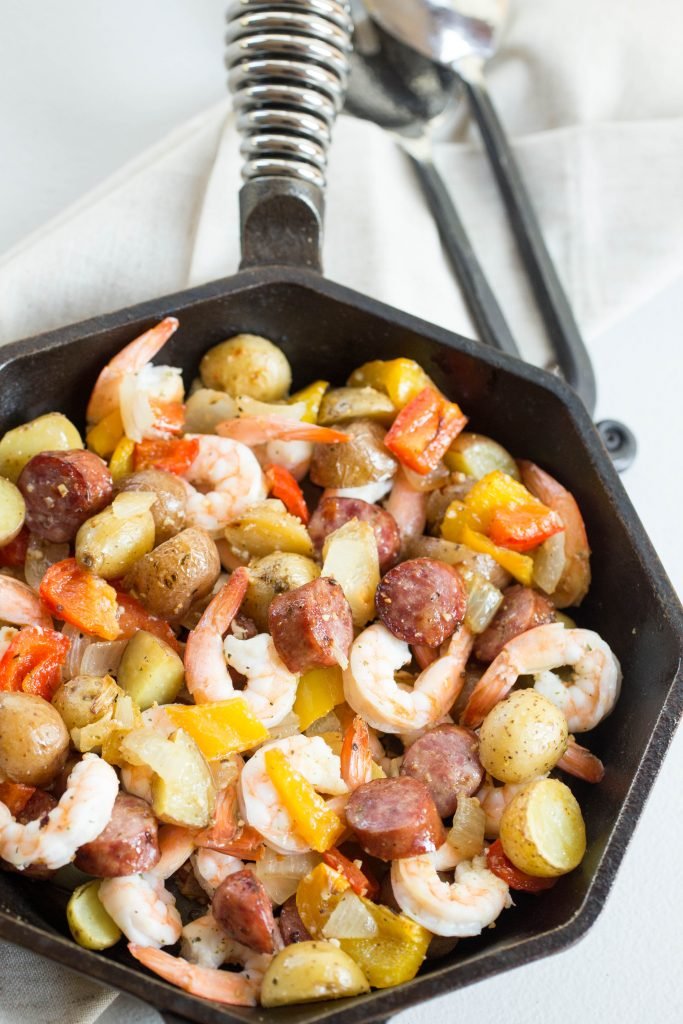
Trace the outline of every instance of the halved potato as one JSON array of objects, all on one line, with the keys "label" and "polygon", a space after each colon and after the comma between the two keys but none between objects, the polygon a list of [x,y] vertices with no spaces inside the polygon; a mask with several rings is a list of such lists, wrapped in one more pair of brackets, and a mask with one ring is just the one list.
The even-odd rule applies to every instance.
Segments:
[{"label": "halved potato", "polygon": [[503,813],[500,826],[500,838],[505,853],[515,866],[528,874],[541,877],[556,877],[572,871],[581,861],[586,851],[586,830],[579,805],[570,789],[564,783],[554,779],[540,779],[530,783],[514,797]]},{"label": "halved potato", "polygon": [[73,449],[80,449],[84,447],[83,441],[75,426],[63,414],[54,412],[44,415],[6,432],[0,441],[0,476],[7,477],[11,482],[16,482],[23,468],[34,455],[44,451],[63,451]]},{"label": "halved potato", "polygon": [[225,538],[233,551],[239,556],[261,557],[277,551],[291,552],[309,557],[313,555],[313,544],[306,528],[300,519],[288,512],[282,502],[276,499],[267,499],[250,506],[228,524],[225,529]]},{"label": "halved potato", "polygon": [[101,880],[95,879],[84,884],[75,889],[68,902],[66,910],[67,920],[71,932],[76,942],[85,949],[102,950],[111,947],[122,938],[122,933],[99,900],[98,894]]},{"label": "halved potato", "polygon": [[371,524],[353,518],[327,537],[324,544],[321,575],[335,580],[341,587],[351,608],[355,627],[362,627],[375,616],[375,593],[380,580],[379,563],[376,539]]},{"label": "halved potato", "polygon": [[322,425],[342,424],[352,420],[365,418],[387,426],[391,424],[396,415],[396,411],[392,402],[387,395],[370,387],[344,387],[331,389],[324,394],[318,413],[318,423]]},{"label": "halved potato", "polygon": [[263,978],[261,993],[261,1005],[269,1007],[355,996],[369,991],[368,981],[360,968],[353,959],[331,942],[307,941],[289,945],[279,952],[272,960]]},{"label": "halved potato", "polygon": [[457,437],[444,457],[444,461],[450,470],[464,473],[468,476],[478,479],[495,470],[501,470],[518,481],[521,477],[515,461],[508,451],[496,441],[486,436],[464,431]]},{"label": "halved potato", "polygon": [[24,523],[26,510],[23,496],[16,486],[10,481],[0,476],[0,547],[10,543],[19,533]]}]

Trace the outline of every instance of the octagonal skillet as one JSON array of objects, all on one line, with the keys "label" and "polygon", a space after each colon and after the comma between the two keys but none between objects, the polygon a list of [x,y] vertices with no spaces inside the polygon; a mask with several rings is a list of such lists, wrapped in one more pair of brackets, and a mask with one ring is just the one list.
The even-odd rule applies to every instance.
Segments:
[{"label": "octagonal skillet", "polygon": [[[167,1020],[293,1024],[360,1024],[387,1019],[396,1011],[563,949],[582,936],[600,912],[683,709],[683,611],[586,411],[577,396],[558,378],[328,281],[321,276],[319,258],[322,192],[312,173],[294,174],[284,160],[268,169],[256,160],[241,195],[244,268],[234,276],[0,348],[0,432],[51,410],[60,410],[78,423],[84,420],[86,399],[102,365],[127,342],[169,313],[178,316],[181,327],[163,350],[163,362],[181,366],[189,384],[204,351],[226,337],[244,331],[269,337],[283,348],[293,368],[295,388],[319,377],[341,385],[356,366],[370,359],[406,356],[417,360],[444,393],[464,407],[473,430],[493,436],[516,455],[532,459],[558,477],[574,494],[584,515],[592,549],[593,585],[576,617],[580,624],[596,629],[617,653],[624,671],[623,690],[614,712],[591,736],[591,746],[606,764],[605,780],[598,787],[572,782],[584,812],[590,845],[582,865],[539,899],[516,893],[516,907],[502,914],[494,931],[462,942],[446,959],[425,963],[413,982],[353,999],[268,1010],[223,1007],[177,990],[133,961],[123,943],[101,954],[81,949],[69,937],[64,913],[65,895],[48,884],[0,873],[0,936],[155,1005]],[[343,6],[336,0],[286,0],[278,6],[296,14],[303,6],[319,12]],[[241,0],[240,12],[254,4],[262,14],[265,4],[256,0]]]}]

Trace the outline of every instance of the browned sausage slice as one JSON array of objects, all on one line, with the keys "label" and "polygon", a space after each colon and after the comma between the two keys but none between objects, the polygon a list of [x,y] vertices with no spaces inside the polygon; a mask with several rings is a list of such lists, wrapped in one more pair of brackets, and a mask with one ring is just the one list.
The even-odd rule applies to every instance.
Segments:
[{"label": "browned sausage slice", "polygon": [[268,615],[269,629],[279,656],[290,671],[295,673],[304,672],[316,666],[330,666],[338,664],[345,668],[348,663],[348,655],[353,638],[353,625],[351,609],[340,586],[329,578],[322,577],[275,597],[270,605]]},{"label": "browned sausage slice", "polygon": [[311,938],[299,914],[296,903],[296,897],[292,896],[283,904],[278,921],[280,930],[284,944],[287,945],[310,940]]},{"label": "browned sausage slice", "polygon": [[358,787],[351,795],[346,807],[346,819],[363,849],[372,856],[386,861],[415,856],[436,850],[445,840],[445,832],[436,806],[428,788],[421,782],[407,775],[397,778],[377,779]]},{"label": "browned sausage slice", "polygon": [[430,730],[412,744],[406,752],[400,769],[401,774],[417,779],[427,785],[441,817],[450,817],[456,810],[458,795],[472,796],[481,784],[484,772],[478,756],[478,739],[471,730],[455,725],[445,724]]},{"label": "browned sausage slice", "polygon": [[503,603],[488,627],[477,639],[474,649],[475,658],[483,662],[490,662],[494,660],[508,641],[534,627],[555,621],[555,611],[551,601],[539,593],[527,587],[517,584],[505,590]]},{"label": "browned sausage slice", "polygon": [[28,461],[20,475],[18,485],[26,502],[26,523],[31,532],[51,542],[61,543],[73,540],[82,523],[110,503],[113,495],[112,477],[105,463],[94,453],[84,450],[41,452]]},{"label": "browned sausage slice", "polygon": [[248,947],[262,953],[272,953],[274,949],[274,935],[275,923],[270,899],[261,881],[248,868],[226,877],[214,894],[212,902],[212,912],[214,917],[230,937]]},{"label": "browned sausage slice", "polygon": [[418,558],[401,563],[387,573],[378,586],[375,601],[377,612],[382,622],[392,634],[411,644],[437,647],[453,633],[464,617],[466,609],[466,591],[460,576],[456,570],[442,562],[427,558]]},{"label": "browned sausage slice", "polygon": [[308,530],[316,550],[320,553],[327,536],[354,518],[369,523],[373,529],[377,545],[380,569],[382,574],[394,565],[399,555],[401,542],[399,529],[392,515],[377,505],[355,498],[327,496],[322,498],[308,525]]},{"label": "browned sausage slice", "polygon": [[110,822],[95,840],[80,847],[75,858],[76,867],[89,874],[103,878],[124,876],[149,870],[156,865],[160,858],[156,817],[147,803],[135,796],[119,793],[116,798]]}]

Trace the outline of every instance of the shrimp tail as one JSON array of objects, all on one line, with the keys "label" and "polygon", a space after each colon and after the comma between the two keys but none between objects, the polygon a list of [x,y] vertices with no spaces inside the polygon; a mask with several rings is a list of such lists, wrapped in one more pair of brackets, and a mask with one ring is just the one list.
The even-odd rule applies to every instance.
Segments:
[{"label": "shrimp tail", "polygon": [[278,416],[266,417],[252,417],[246,416],[221,422],[215,428],[217,434],[250,445],[262,444],[272,440],[293,441],[306,441],[321,443],[343,443],[350,441],[350,436],[340,431],[314,424],[293,421],[287,418]]},{"label": "shrimp tail", "polygon": [[373,760],[370,749],[370,738],[367,724],[360,716],[356,715],[344,734],[340,758],[342,778],[352,792],[361,785],[371,780]]},{"label": "shrimp tail", "polygon": [[132,956],[154,973],[189,993],[229,1005],[248,1006],[257,1006],[257,998],[260,985],[255,979],[248,978],[244,973],[237,974],[192,964],[182,958],[173,956],[153,947],[146,947],[133,943],[128,943],[128,949]]},{"label": "shrimp tail", "polygon": [[575,742],[574,738],[570,737],[567,749],[562,758],[558,761],[556,766],[571,775],[590,783],[600,783],[604,777],[605,769],[601,760],[587,749]]}]

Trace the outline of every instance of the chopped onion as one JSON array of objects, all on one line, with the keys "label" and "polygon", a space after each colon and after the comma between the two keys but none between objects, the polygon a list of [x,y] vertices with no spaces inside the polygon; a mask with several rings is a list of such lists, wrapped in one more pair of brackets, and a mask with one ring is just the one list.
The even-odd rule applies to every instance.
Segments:
[{"label": "chopped onion", "polygon": [[70,548],[68,544],[57,544],[45,541],[31,535],[25,561],[24,571],[27,584],[37,591],[45,573],[50,566],[69,557]]},{"label": "chopped onion", "polygon": [[341,723],[333,709],[325,715],[313,722],[305,732],[306,736],[311,737],[323,734],[341,732]]},{"label": "chopped onion", "polygon": [[303,877],[311,872],[321,860],[320,855],[313,853],[282,855],[276,853],[270,849],[266,848],[261,859],[253,865],[254,872],[260,879],[273,902],[279,905],[285,902],[288,898],[296,893],[299,883]]},{"label": "chopped onion", "polygon": [[566,564],[565,547],[565,532],[561,531],[550,537],[539,546],[534,555],[533,583],[547,594],[553,594],[559,583]]},{"label": "chopped onion", "polygon": [[409,485],[415,490],[424,493],[439,489],[450,479],[450,473],[442,461],[439,463],[435,469],[426,474],[420,474],[410,469],[404,465],[402,468]]},{"label": "chopped onion", "polygon": [[284,739],[300,733],[298,716],[292,711],[277,725],[269,728],[269,738],[273,740],[276,739]]},{"label": "chopped onion", "polygon": [[130,492],[123,492],[117,495],[112,504],[112,511],[117,518],[126,519],[140,515],[149,510],[157,499],[156,493],[147,491],[134,491]]},{"label": "chopped onion", "polygon": [[277,875],[266,875],[261,877],[259,869],[259,862],[256,862],[254,869],[256,874],[260,879],[269,897],[273,903],[279,906],[296,893],[300,879]]},{"label": "chopped onion", "polygon": [[372,938],[378,934],[379,928],[374,918],[359,896],[352,892],[347,890],[344,894],[327,921],[322,931],[323,937],[329,939],[333,938],[340,939]]},{"label": "chopped onion", "polygon": [[81,673],[81,663],[86,650],[93,642],[92,638],[84,634],[76,627],[66,622],[62,630],[63,634],[69,638],[70,642],[70,646],[65,663],[62,670],[62,677],[65,682],[73,678]]},{"label": "chopped onion", "polygon": [[452,827],[447,836],[447,840],[449,844],[463,860],[468,860],[482,852],[484,845],[484,838],[486,819],[485,813],[478,800],[463,795],[459,795]]},{"label": "chopped onion", "polygon": [[482,633],[489,625],[503,601],[503,595],[501,591],[477,572],[462,566],[460,571],[466,587],[468,596],[465,623],[475,635]]},{"label": "chopped onion", "polygon": [[82,656],[79,673],[88,675],[101,676],[117,673],[123,654],[128,642],[127,640],[106,642],[91,642],[86,648]]}]

